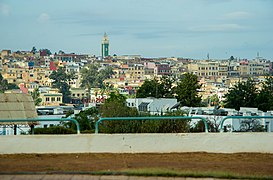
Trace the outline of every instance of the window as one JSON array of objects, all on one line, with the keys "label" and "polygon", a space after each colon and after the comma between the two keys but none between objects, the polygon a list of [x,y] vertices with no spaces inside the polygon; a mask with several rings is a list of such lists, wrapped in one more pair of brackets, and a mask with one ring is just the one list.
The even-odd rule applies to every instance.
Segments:
[{"label": "window", "polygon": [[62,99],[59,97],[57,97],[57,101],[60,101]]},{"label": "window", "polygon": [[46,101],[48,102],[49,101],[49,97],[46,97]]},{"label": "window", "polygon": [[51,97],[51,100],[52,102],[55,101],[55,97]]}]

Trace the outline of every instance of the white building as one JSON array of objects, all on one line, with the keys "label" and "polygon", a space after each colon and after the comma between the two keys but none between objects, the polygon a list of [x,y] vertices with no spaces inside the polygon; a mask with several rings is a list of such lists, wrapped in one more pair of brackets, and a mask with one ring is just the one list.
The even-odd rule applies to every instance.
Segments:
[{"label": "white building", "polygon": [[129,107],[135,107],[140,112],[149,112],[152,114],[158,114],[165,113],[169,111],[171,111],[172,107],[176,105],[177,103],[177,99],[173,98],[130,98],[126,100],[128,108]]}]

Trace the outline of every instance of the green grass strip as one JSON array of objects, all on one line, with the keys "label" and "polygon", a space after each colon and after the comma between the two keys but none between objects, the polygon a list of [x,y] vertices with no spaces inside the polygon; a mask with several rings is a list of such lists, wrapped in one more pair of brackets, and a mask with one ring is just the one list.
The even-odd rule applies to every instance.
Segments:
[{"label": "green grass strip", "polygon": [[202,172],[186,171],[182,171],[166,169],[161,169],[149,168],[147,169],[137,169],[125,170],[116,172],[112,172],[106,171],[96,172],[97,175],[117,175],[138,176],[151,176],[172,177],[183,177],[204,178],[213,178],[232,179],[240,179],[267,180],[273,180],[273,177],[271,176],[248,175],[242,175],[229,172],[222,172],[212,171]]}]

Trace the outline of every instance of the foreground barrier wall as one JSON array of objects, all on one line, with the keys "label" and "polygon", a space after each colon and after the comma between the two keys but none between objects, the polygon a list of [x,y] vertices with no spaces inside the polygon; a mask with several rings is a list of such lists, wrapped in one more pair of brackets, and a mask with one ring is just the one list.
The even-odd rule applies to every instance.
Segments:
[{"label": "foreground barrier wall", "polygon": [[1,144],[0,149],[0,154],[38,153],[160,153],[183,152],[200,152],[223,153],[251,152],[268,153],[273,153],[273,133],[195,133],[190,134],[102,134],[80,135],[36,135],[6,136],[0,136],[0,140]]}]

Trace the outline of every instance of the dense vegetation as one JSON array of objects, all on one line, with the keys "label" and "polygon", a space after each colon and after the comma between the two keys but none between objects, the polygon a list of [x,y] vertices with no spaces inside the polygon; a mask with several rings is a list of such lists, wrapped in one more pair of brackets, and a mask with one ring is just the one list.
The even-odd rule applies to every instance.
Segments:
[{"label": "dense vegetation", "polygon": [[2,93],[6,91],[7,90],[15,89],[19,89],[19,88],[16,84],[12,83],[8,83],[8,82],[7,80],[3,78],[2,74],[0,72],[0,93]]},{"label": "dense vegetation", "polygon": [[257,108],[265,112],[269,110],[273,110],[273,78],[271,77],[267,77],[265,82],[263,82],[260,84],[261,89],[258,89],[257,84],[254,80],[250,78],[245,82],[238,82],[234,87],[230,88],[228,92],[225,96],[224,106],[228,108],[233,108],[239,111],[240,107],[252,107]]}]

